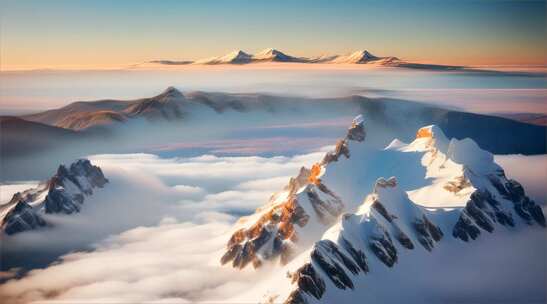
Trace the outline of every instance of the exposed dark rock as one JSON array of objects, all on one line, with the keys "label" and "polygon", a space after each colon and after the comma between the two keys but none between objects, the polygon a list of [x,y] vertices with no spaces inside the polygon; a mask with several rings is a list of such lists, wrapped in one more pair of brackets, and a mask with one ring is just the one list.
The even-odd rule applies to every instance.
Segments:
[{"label": "exposed dark rock", "polygon": [[397,231],[398,230],[395,236],[395,237],[403,247],[404,247],[411,250],[414,249],[414,245],[413,243],[407,235],[397,227]]},{"label": "exposed dark rock", "polygon": [[513,202],[514,209],[518,216],[522,218],[527,224],[532,224],[532,219],[540,225],[545,227],[545,217],[540,207],[536,203],[531,200],[525,195],[524,190],[521,184],[514,180],[509,180],[505,183],[505,187],[507,190],[507,192],[503,194],[505,198]]},{"label": "exposed dark rock", "polygon": [[509,226],[513,227],[514,225],[514,221],[511,214],[499,211],[496,211],[495,214],[497,222],[505,226]]},{"label": "exposed dark rock", "polygon": [[283,248],[283,241],[279,235],[278,235],[274,238],[272,248],[272,254],[271,258],[277,257],[281,252]]},{"label": "exposed dark rock", "polygon": [[[319,266],[325,273],[330,279],[336,287],[340,289],[344,289],[348,288],[353,289],[354,287],[353,283],[346,273],[342,267],[336,260],[332,259],[328,252],[333,252],[330,243],[327,243],[326,240],[322,240],[317,242],[311,254],[312,262]],[[354,264],[352,269],[355,271],[357,268]],[[354,263],[347,259],[348,263]],[[327,252],[323,251],[327,250]]]},{"label": "exposed dark rock", "polygon": [[474,240],[480,235],[480,231],[478,227],[474,224],[463,210],[453,230],[453,236],[467,242],[470,238]]},{"label": "exposed dark rock", "polygon": [[342,263],[348,270],[354,274],[356,274],[360,271],[357,265],[348,257],[340,251],[337,245],[333,242],[329,240],[321,240],[314,245],[319,248],[330,256]]},{"label": "exposed dark rock", "polygon": [[250,241],[253,243],[253,247],[256,250],[260,249],[265,243],[269,241],[272,236],[272,234],[268,229],[264,228],[259,235],[259,236],[252,240]]},{"label": "exposed dark rock", "polygon": [[362,123],[358,124],[353,124],[351,128],[348,131],[347,135],[347,139],[350,140],[361,142],[365,140],[366,134],[365,129]]},{"label": "exposed dark rock", "polygon": [[[11,211],[7,213],[3,220],[3,223],[12,223],[13,225],[3,226],[4,232],[11,234],[40,227],[47,225],[39,214],[40,212],[51,213],[59,213],[70,214],[79,212],[84,201],[84,196],[93,194],[92,189],[96,187],[103,187],[108,181],[104,176],[100,168],[91,164],[89,160],[85,159],[80,159],[70,165],[68,169],[63,165],[59,166],[56,174],[45,183],[35,188],[14,195],[9,205],[16,204]],[[38,196],[47,191],[47,194],[43,202],[34,202]],[[32,207],[28,202],[33,202]]]},{"label": "exposed dark rock", "polygon": [[387,221],[392,222],[392,220],[393,220],[391,216],[385,208],[380,202],[376,200],[372,205],[372,207],[384,217]]},{"label": "exposed dark rock", "polygon": [[511,179],[505,184],[505,186],[507,190],[507,198],[512,201],[514,202],[516,201],[520,201],[524,196],[524,190],[520,183],[516,181]]},{"label": "exposed dark rock", "polygon": [[320,299],[325,291],[325,282],[321,278],[314,268],[310,263],[306,263],[296,271],[292,278],[292,283],[297,282],[299,290],[306,293],[311,295],[317,299]]},{"label": "exposed dark rock", "polygon": [[46,223],[29,204],[22,200],[21,200],[7,213],[2,222],[2,228],[5,233],[9,235],[24,231],[29,230],[35,229],[39,227],[46,226]]},{"label": "exposed dark rock", "polygon": [[[330,201],[326,202],[322,200],[319,196],[312,188],[308,188],[306,192],[308,198],[314,210],[318,216],[321,222],[325,224],[329,224],[340,215],[343,209],[343,205],[340,199],[336,197],[332,196]],[[325,185],[322,187],[326,189]]]},{"label": "exposed dark rock", "polygon": [[255,257],[255,250],[252,243],[250,242],[246,242],[242,249],[237,252],[233,260],[233,267],[241,269],[248,265]]},{"label": "exposed dark rock", "polygon": [[427,225],[423,219],[419,220],[417,220],[413,223],[413,227],[417,233],[418,235],[418,240],[423,247],[429,251],[433,249],[434,244],[429,232]]},{"label": "exposed dark rock", "polygon": [[303,227],[306,225],[309,220],[309,216],[305,211],[300,205],[296,204],[296,206],[290,218],[291,223],[297,224],[298,226]]},{"label": "exposed dark rock", "polygon": [[[84,200],[84,194],[91,195],[94,187],[102,188],[108,181],[104,176],[100,168],[91,164],[89,160],[85,159],[80,159],[70,165],[70,170],[61,164],[58,169],[56,175],[49,180],[49,191],[45,201],[45,213],[62,213],[69,214],[80,211],[80,206]],[[80,193],[73,193],[69,194],[66,190],[67,183],[72,183],[79,189]]]},{"label": "exposed dark rock", "polygon": [[[265,212],[250,228],[242,228],[233,233],[227,245],[227,251],[221,259],[221,265],[233,259],[232,267],[239,268],[244,268],[252,261],[254,267],[258,267],[262,264],[263,260],[270,260],[279,257],[282,264],[288,263],[293,256],[293,250],[290,244],[297,241],[298,237],[295,228],[296,226],[303,227],[306,225],[310,218],[303,208],[299,205],[295,195],[291,195],[284,203],[277,205],[267,212]],[[235,244],[241,245],[241,249],[238,253],[231,252]],[[258,250],[263,250],[258,257],[257,255]],[[266,244],[268,248],[262,249]]]},{"label": "exposed dark rock", "polygon": [[490,176],[488,177],[491,183],[502,196],[507,197],[509,193],[508,192],[504,185],[501,183],[500,179],[496,176]]},{"label": "exposed dark rock", "polygon": [[[455,229],[454,236],[464,239],[464,230],[468,230],[469,237],[474,239],[473,235],[477,235],[476,230],[469,227],[475,225],[489,232],[494,230],[493,221],[502,225],[511,227],[515,225],[511,212],[502,209],[499,202],[495,199],[491,193],[485,190],[477,190],[471,195],[470,200],[462,212],[462,218],[466,213],[474,223],[467,223],[465,219],[459,220]],[[504,198],[511,201],[516,214],[530,225],[535,221],[540,225],[545,227],[545,217],[541,208],[534,202],[525,195],[523,187],[517,182],[513,180],[509,180],[504,184],[495,176],[490,176],[489,179],[492,184]]]},{"label": "exposed dark rock", "polygon": [[62,213],[69,214],[81,211],[80,210],[80,203],[74,202],[72,198],[67,194],[63,188],[53,188],[49,190],[49,191],[44,204],[46,213]]},{"label": "exposed dark rock", "polygon": [[484,204],[479,195],[476,192],[471,195],[471,198],[464,209],[464,210],[474,221],[479,227],[489,232],[493,232],[494,228],[493,224],[482,209],[484,209]]},{"label": "exposed dark rock", "polygon": [[349,159],[350,157],[350,153],[347,144],[346,140],[339,140],[336,145],[334,151],[326,153],[326,154],[321,163],[323,165],[333,162],[338,161],[339,157],[342,155]]},{"label": "exposed dark rock", "polygon": [[231,261],[237,256],[239,255],[241,250],[242,250],[242,246],[239,244],[234,244],[234,245],[230,247],[226,253],[222,256],[221,261],[222,266],[230,261]]},{"label": "exposed dark rock", "polygon": [[350,254],[353,259],[361,269],[366,274],[369,270],[365,253],[360,250],[355,249],[349,241],[342,237],[341,240],[342,245],[346,251]]},{"label": "exposed dark rock", "polygon": [[301,290],[299,289],[297,289],[291,292],[291,293],[284,303],[285,304],[306,304],[308,303],[303,295]]},{"label": "exposed dark rock", "polygon": [[531,215],[530,215],[526,212],[522,203],[523,202],[514,202],[514,209],[517,214],[520,217],[527,223],[530,225],[532,224],[531,219]]},{"label": "exposed dark rock", "polygon": [[393,176],[387,179],[387,180],[383,178],[378,178],[376,182],[375,183],[375,187],[374,191],[376,194],[377,190],[375,190],[379,187],[380,188],[393,188],[397,186],[397,179]]},{"label": "exposed dark rock", "polygon": [[442,239],[443,235],[443,233],[441,229],[438,226],[434,225],[424,214],[423,219],[424,223],[425,222],[427,229],[429,233],[436,242],[438,242]]},{"label": "exposed dark rock", "polygon": [[421,219],[417,219],[413,224],[413,228],[414,228],[418,235],[418,239],[420,243],[423,247],[429,251],[433,249],[434,245],[434,241],[438,242],[442,239],[443,235],[442,230],[431,222],[424,214]]},{"label": "exposed dark rock", "polygon": [[72,163],[70,167],[70,171],[73,176],[85,176],[91,184],[92,186],[102,188],[109,181],[105,177],[100,167],[92,165],[90,161],[86,159],[81,159],[73,163]]},{"label": "exposed dark rock", "polygon": [[532,216],[536,221],[539,224],[544,227],[546,227],[546,220],[542,210],[540,206],[536,205],[534,205],[529,208],[529,211]]},{"label": "exposed dark rock", "polygon": [[381,236],[377,236],[371,237],[371,240],[369,240],[369,247],[373,252],[386,266],[391,267],[397,262],[397,251],[393,244],[393,243],[387,232],[383,232],[385,233]]}]

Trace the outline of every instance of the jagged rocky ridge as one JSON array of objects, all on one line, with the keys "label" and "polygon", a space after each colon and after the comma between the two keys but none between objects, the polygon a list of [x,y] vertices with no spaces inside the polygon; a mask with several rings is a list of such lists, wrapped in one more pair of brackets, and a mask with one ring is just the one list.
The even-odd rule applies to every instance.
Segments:
[{"label": "jagged rocky ridge", "polygon": [[[233,267],[242,268],[252,261],[256,268],[266,261],[276,261],[280,255],[283,272],[288,271],[292,292],[286,294],[286,303],[306,303],[321,300],[329,285],[344,290],[357,288],[356,276],[372,275],[378,267],[396,267],[398,261],[405,258],[405,252],[427,255],[448,237],[461,241],[460,246],[468,246],[464,243],[478,238],[482,232],[493,233],[502,226],[512,229],[525,229],[529,225],[545,226],[545,218],[540,206],[527,197],[520,183],[506,177],[502,168],[494,162],[492,154],[481,149],[470,139],[447,139],[442,131],[436,126],[423,127],[417,131],[415,140],[408,145],[396,139],[383,150],[367,146],[365,140],[366,134],[363,119],[359,116],[353,122],[345,137],[337,143],[334,149],[310,169],[302,168],[298,176],[291,180],[285,190],[272,196],[270,202],[255,214],[240,221],[236,231],[228,243],[226,252],[220,261],[224,264],[232,261]],[[262,254],[265,242],[275,238],[277,220],[264,215],[275,210],[290,197],[291,207],[285,218],[294,219],[295,231],[288,240],[274,241],[280,249],[286,244],[290,255],[281,249],[279,254]],[[321,221],[317,213],[313,212],[313,202],[306,193],[311,189],[320,186],[325,188],[341,201],[341,209],[336,209],[329,221]],[[400,173],[402,178],[394,177],[384,179],[385,172]],[[366,197],[362,205],[355,202],[360,197]],[[400,169],[391,172],[392,166]],[[369,181],[374,184],[368,189]],[[435,207],[428,210],[425,206]]]},{"label": "jagged rocky ridge", "polygon": [[[405,250],[416,250],[417,242],[427,251],[433,250],[436,242],[441,242],[444,235],[443,231],[428,217],[428,211],[412,202],[406,193],[397,188],[397,180],[393,177],[387,180],[381,178],[376,181],[373,193],[367,197],[356,213],[343,215],[339,223],[335,225],[313,246],[307,262],[291,275],[291,283],[296,286],[284,303],[308,303],[311,299],[320,300],[326,291],[325,282],[329,281],[339,289],[355,289],[352,277],[373,272],[366,260],[372,256],[388,267],[394,267],[399,258],[404,258],[401,252]],[[443,190],[456,195],[460,192],[470,192],[464,207],[460,209],[458,219],[452,226],[452,236],[467,242],[478,238],[482,231],[493,233],[497,224],[510,227],[516,226],[518,221],[526,225],[536,224],[545,227],[545,218],[540,206],[526,196],[522,187],[517,181],[507,179],[502,168],[495,164],[491,154],[481,150],[474,142],[467,140],[447,140],[441,130],[434,126],[421,128],[417,133],[417,139],[412,144],[396,148],[402,152],[425,152],[421,164],[428,166],[428,171],[441,170],[451,162],[459,164],[462,175],[451,179],[442,186]],[[445,223],[445,218],[442,213],[439,217]]]},{"label": "jagged rocky ridge", "polygon": [[59,166],[56,174],[36,188],[29,189],[19,193],[14,194],[10,202],[3,206],[1,223],[2,231],[9,235],[46,226],[48,222],[44,219],[43,214],[59,213],[68,214],[79,212],[86,196],[93,195],[93,188],[102,188],[108,181],[99,167],[92,165],[90,161],[86,159],[80,159],[71,164],[68,168],[63,165]]},{"label": "jagged rocky ridge", "polygon": [[221,259],[222,265],[232,261],[232,267],[243,268],[252,262],[255,268],[260,266],[264,260],[273,260],[279,258],[281,264],[285,264],[311,240],[320,236],[321,232],[333,224],[344,209],[344,204],[340,198],[322,182],[319,176],[327,164],[337,161],[341,156],[349,158],[347,147],[348,141],[364,141],[365,133],[362,116],[358,116],[354,121],[345,138],[338,142],[335,151],[328,153],[320,164],[316,164],[310,169],[302,167],[299,173],[295,178],[291,178],[284,190],[272,196],[268,205],[258,211],[252,218],[244,219],[241,227],[236,230],[228,242],[226,252]]},{"label": "jagged rocky ridge", "polygon": [[313,297],[319,300],[325,291],[325,280],[330,280],[338,289],[355,289],[352,277],[358,275],[365,275],[371,270],[368,259],[372,256],[388,267],[393,267],[398,261],[401,250],[416,250],[417,245],[428,251],[434,250],[435,243],[441,241],[444,235],[441,229],[428,218],[427,211],[411,202],[405,192],[398,189],[396,177],[392,177],[386,180],[381,178],[376,181],[373,194],[368,196],[358,212],[354,214],[344,214],[339,223],[329,230],[335,233],[315,243],[310,254],[310,261],[291,274],[292,284],[296,283],[297,288],[287,298],[286,303],[307,303],[307,297]]}]

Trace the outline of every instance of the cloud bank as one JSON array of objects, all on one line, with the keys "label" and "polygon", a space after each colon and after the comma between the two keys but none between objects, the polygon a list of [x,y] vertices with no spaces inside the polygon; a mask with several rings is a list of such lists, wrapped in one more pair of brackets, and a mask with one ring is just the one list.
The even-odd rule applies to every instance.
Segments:
[{"label": "cloud bank", "polygon": [[[209,302],[224,301],[246,291],[260,280],[267,279],[270,274],[267,265],[258,270],[235,271],[230,267],[221,267],[218,262],[233,224],[240,214],[245,214],[264,204],[271,194],[285,185],[289,177],[295,174],[302,165],[309,166],[322,157],[322,152],[291,157],[219,157],[208,155],[198,157],[163,159],[151,154],[98,155],[91,157],[92,161],[102,167],[112,183],[86,201],[83,212],[74,216],[57,216],[56,226],[47,230],[25,233],[14,238],[3,240],[4,251],[9,248],[8,253],[27,255],[69,244],[74,247],[98,241],[90,250],[69,253],[45,268],[33,270],[21,279],[13,279],[0,286],[0,296],[10,302],[53,301],[107,303],[149,302],[180,303],[202,301]],[[545,164],[546,157],[504,156],[495,158],[504,167],[508,176],[518,179],[533,196],[539,193],[543,182],[541,167],[532,164]]]},{"label": "cloud bank", "polygon": [[[219,259],[234,222],[240,215],[251,213],[266,202],[272,193],[282,188],[303,165],[310,166],[322,157],[322,151],[291,157],[221,157],[205,155],[199,157],[163,159],[151,154],[97,155],[89,157],[93,163],[99,165],[111,182],[87,199],[81,213],[68,216],[46,215],[55,226],[48,229],[28,232],[2,239],[2,261],[13,264],[33,262],[39,264],[61,254],[74,250],[89,249],[64,255],[59,261],[41,269],[33,270],[20,280],[12,280],[0,286],[0,295],[14,302],[25,302],[51,299],[84,302],[149,302],[161,300],[171,303],[222,298],[246,289],[260,274],[253,271],[235,274],[229,267],[219,267]],[[5,279],[10,276],[10,271],[1,273]]]}]

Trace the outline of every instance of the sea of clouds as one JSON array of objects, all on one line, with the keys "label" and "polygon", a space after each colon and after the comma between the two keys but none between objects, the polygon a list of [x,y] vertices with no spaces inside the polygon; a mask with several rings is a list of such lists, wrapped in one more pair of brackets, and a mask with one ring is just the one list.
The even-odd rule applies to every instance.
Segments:
[{"label": "sea of clouds", "polygon": [[[11,303],[38,300],[49,300],[84,303],[131,302],[151,302],[180,303],[200,301],[212,302],[225,300],[245,291],[259,280],[267,278],[270,273],[268,269],[236,271],[230,267],[220,267],[219,260],[236,220],[242,215],[250,213],[267,202],[272,193],[281,189],[302,166],[309,166],[323,157],[326,148],[317,152],[289,157],[219,157],[210,155],[188,158],[161,158],[152,154],[116,154],[90,156],[91,161],[102,168],[110,183],[87,198],[82,213],[69,216],[48,216],[54,227],[48,229],[24,233],[1,240],[3,257],[54,256],[65,254],[55,262],[32,270],[20,279],[11,279],[0,286],[0,295]],[[496,158],[509,176],[519,179],[536,201],[546,196],[541,186],[545,180],[545,168],[547,157],[543,156],[501,156]],[[3,272],[1,278],[8,278],[17,272],[13,270]]]},{"label": "sea of clouds", "polygon": [[[241,215],[248,214],[267,202],[272,193],[283,188],[302,166],[310,166],[321,158],[325,152],[318,152],[290,157],[219,157],[210,155],[188,158],[163,158],[150,154],[95,155],[90,157],[93,164],[100,166],[111,182],[87,198],[81,213],[68,216],[46,216],[54,226],[46,230],[31,231],[3,239],[2,254],[5,260],[24,256],[39,263],[53,256],[79,249],[65,255],[58,261],[44,268],[33,270],[20,280],[12,280],[0,286],[0,294],[11,301],[20,302],[51,299],[84,302],[137,302],[162,300],[170,303],[201,300],[218,300],[246,289],[261,273],[244,271],[236,273],[231,267],[220,267],[219,260],[234,223]],[[4,279],[15,274],[13,270],[2,272]]]}]

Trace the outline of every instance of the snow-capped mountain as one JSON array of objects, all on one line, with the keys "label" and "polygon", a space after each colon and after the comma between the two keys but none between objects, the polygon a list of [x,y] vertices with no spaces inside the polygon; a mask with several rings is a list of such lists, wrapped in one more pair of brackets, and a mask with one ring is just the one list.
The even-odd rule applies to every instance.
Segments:
[{"label": "snow-capped mountain", "polygon": [[481,242],[481,234],[505,234],[509,231],[516,233],[531,226],[546,227],[545,217],[540,206],[530,199],[517,181],[508,179],[501,167],[494,162],[492,154],[481,149],[470,139],[448,139],[439,127],[433,126],[422,127],[417,131],[415,140],[408,145],[396,139],[383,150],[367,146],[365,127],[362,116],[358,116],[353,122],[346,136],[337,143],[334,149],[310,169],[302,168],[283,190],[273,195],[268,203],[251,216],[242,218],[236,225],[220,262],[238,268],[244,268],[249,264],[258,269],[265,264],[278,270],[271,280],[256,289],[277,298],[284,298],[286,303],[329,303],[349,291],[355,292],[352,297],[374,292],[362,284],[364,276],[374,279],[375,273],[385,273],[397,268],[398,262],[405,259],[417,259],[424,262],[440,246],[455,248],[470,246],[469,241]]},{"label": "snow-capped mountain", "polygon": [[63,165],[60,165],[55,175],[35,188],[33,188],[14,194],[11,200],[0,208],[0,219],[2,231],[9,235],[46,226],[47,222],[43,217],[44,214],[56,213],[71,214],[80,211],[81,206],[84,202],[86,196],[93,195],[93,188],[101,188],[109,181],[104,176],[100,168],[91,164],[89,160],[85,159],[80,159],[71,164],[68,168]]},{"label": "snow-capped mountain", "polygon": [[278,50],[270,48],[257,53],[253,55],[247,53],[241,50],[234,51],[222,56],[203,59],[195,61],[194,64],[216,65],[217,64],[245,64],[255,62],[307,62],[307,59],[303,58],[299,58],[292,56],[286,54]]},{"label": "snow-capped mountain", "polygon": [[361,50],[345,55],[339,56],[331,61],[333,63],[343,63],[360,64],[369,63],[369,62],[378,60],[380,58],[370,53],[369,51],[365,50]]},{"label": "snow-capped mountain", "polygon": [[262,51],[254,55],[253,56],[253,60],[258,61],[284,62],[307,62],[307,58],[300,58],[288,55],[278,50],[271,48]]},{"label": "snow-capped mountain", "polygon": [[150,61],[146,63],[175,66],[173,65],[177,65],[198,64],[196,65],[246,64],[266,62],[294,63],[317,64],[365,64],[377,67],[394,67],[429,70],[460,70],[466,68],[462,66],[454,66],[416,63],[404,61],[396,57],[390,56],[377,56],[366,50],[358,50],[345,55],[324,55],[317,57],[303,57],[293,56],[273,48],[269,48],[254,54],[247,53],[241,50],[237,50],[221,56],[207,58],[194,61],[158,60]]},{"label": "snow-capped mountain", "polygon": [[196,61],[195,64],[243,64],[248,63],[252,61],[252,56],[246,53],[241,50],[237,50],[227,54],[223,56],[210,58]]}]

